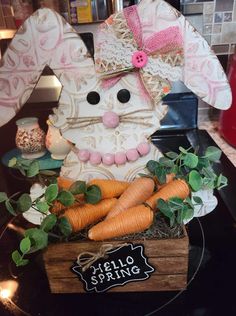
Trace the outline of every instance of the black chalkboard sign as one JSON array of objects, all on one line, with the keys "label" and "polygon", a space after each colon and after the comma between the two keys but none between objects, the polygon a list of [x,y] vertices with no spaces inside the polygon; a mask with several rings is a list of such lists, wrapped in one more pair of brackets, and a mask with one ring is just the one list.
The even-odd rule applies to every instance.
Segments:
[{"label": "black chalkboard sign", "polygon": [[130,282],[140,281],[145,280],[149,278],[151,273],[155,271],[153,267],[148,264],[147,259],[144,254],[144,249],[143,245],[133,245],[132,243],[128,243],[112,249],[106,252],[105,257],[95,260],[84,272],[81,266],[77,263],[72,266],[72,271],[78,275],[80,279],[84,284],[85,291],[90,292],[104,292],[114,287],[118,286],[122,286]]}]

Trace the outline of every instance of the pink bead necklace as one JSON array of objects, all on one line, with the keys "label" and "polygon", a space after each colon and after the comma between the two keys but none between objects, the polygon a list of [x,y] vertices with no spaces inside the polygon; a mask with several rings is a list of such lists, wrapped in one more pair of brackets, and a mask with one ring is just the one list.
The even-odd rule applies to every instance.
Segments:
[{"label": "pink bead necklace", "polygon": [[150,151],[150,144],[146,142],[141,142],[136,148],[128,149],[127,151],[112,153],[107,153],[103,154],[99,152],[95,151],[91,151],[86,149],[78,150],[77,155],[80,161],[84,162],[88,162],[88,161],[93,165],[97,165],[101,163],[102,163],[107,166],[110,166],[114,164],[119,165],[124,165],[127,161],[132,162],[136,161],[139,157],[147,155]]}]

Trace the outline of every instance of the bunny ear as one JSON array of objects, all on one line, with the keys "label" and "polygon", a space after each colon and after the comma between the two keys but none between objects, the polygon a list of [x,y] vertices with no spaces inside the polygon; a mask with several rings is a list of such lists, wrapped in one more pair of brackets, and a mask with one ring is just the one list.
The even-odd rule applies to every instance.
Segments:
[{"label": "bunny ear", "polygon": [[[138,6],[138,10],[143,30],[143,35],[147,37],[155,33],[163,30],[167,31],[171,27],[178,27],[182,36],[183,56],[184,60],[182,68],[182,74],[177,78],[185,83],[186,86],[206,102],[219,109],[226,109],[230,107],[232,100],[231,90],[224,71],[217,58],[210,48],[207,42],[203,38],[185,18],[181,13],[163,0],[158,0],[154,1],[150,0],[142,0]],[[165,78],[173,81],[169,73],[166,72]],[[178,68],[174,67],[172,72]],[[163,72],[165,71],[165,67],[163,67]]]},{"label": "bunny ear", "polygon": [[224,110],[230,108],[232,101],[232,96],[230,87],[223,69],[218,59],[211,49],[206,41],[182,15],[179,20],[183,32],[184,44],[184,57],[185,61],[184,64],[182,81],[184,82],[186,86],[207,103],[216,108]]},{"label": "bunny ear", "polygon": [[37,11],[25,21],[16,34],[9,46],[1,61],[0,72],[0,126],[4,125],[15,116],[22,106],[26,103],[39,79],[44,68],[47,64],[59,79],[67,74],[67,78],[71,79],[71,73],[76,74],[83,72],[87,72],[90,67],[94,72],[94,64],[88,53],[86,48],[83,42],[72,27],[59,15],[54,11],[44,8]]}]

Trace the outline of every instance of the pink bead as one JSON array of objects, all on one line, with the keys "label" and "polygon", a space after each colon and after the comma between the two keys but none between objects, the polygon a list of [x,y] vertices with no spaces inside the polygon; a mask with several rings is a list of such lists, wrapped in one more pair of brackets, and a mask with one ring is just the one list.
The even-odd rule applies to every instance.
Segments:
[{"label": "pink bead", "polygon": [[137,150],[135,149],[130,149],[126,152],[126,156],[129,161],[135,161],[139,158],[139,154]]},{"label": "pink bead", "polygon": [[97,165],[101,163],[101,158],[102,160],[101,154],[98,152],[92,152],[90,155],[90,163],[93,165]]},{"label": "pink bead", "polygon": [[104,164],[109,166],[113,164],[114,164],[115,160],[115,158],[114,154],[112,154],[106,153],[108,154],[104,154],[102,158],[103,165]]},{"label": "pink bead", "polygon": [[147,64],[148,58],[147,54],[145,52],[141,51],[137,51],[133,53],[132,58],[132,62],[133,66],[137,68],[141,68],[145,66]]},{"label": "pink bead", "polygon": [[118,165],[122,165],[126,163],[127,159],[125,152],[117,152],[115,155],[115,163]]},{"label": "pink bead", "polygon": [[88,161],[90,156],[90,152],[87,150],[79,150],[78,155],[79,160],[84,162]]},{"label": "pink bead", "polygon": [[118,126],[119,124],[119,116],[115,113],[111,111],[107,112],[105,112],[102,118],[102,121],[105,127],[110,128],[114,128]]},{"label": "pink bead", "polygon": [[150,151],[150,144],[145,142],[141,143],[137,146],[137,149],[140,155],[143,156],[147,155]]}]

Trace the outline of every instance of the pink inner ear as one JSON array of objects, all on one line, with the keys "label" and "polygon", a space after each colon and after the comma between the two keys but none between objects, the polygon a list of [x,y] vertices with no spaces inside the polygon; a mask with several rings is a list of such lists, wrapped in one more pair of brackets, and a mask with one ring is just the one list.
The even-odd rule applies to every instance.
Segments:
[{"label": "pink inner ear", "polygon": [[143,48],[147,53],[152,53],[158,51],[162,51],[160,52],[165,53],[171,50],[174,50],[179,48],[183,46],[183,42],[182,35],[181,35],[179,27],[175,26],[173,27],[169,27],[166,29],[159,32],[155,33],[146,39]]},{"label": "pink inner ear", "polygon": [[108,79],[104,79],[103,78],[102,83],[101,85],[103,89],[108,89],[114,86],[124,75],[125,74],[121,74],[119,75],[118,75],[114,77]]}]

